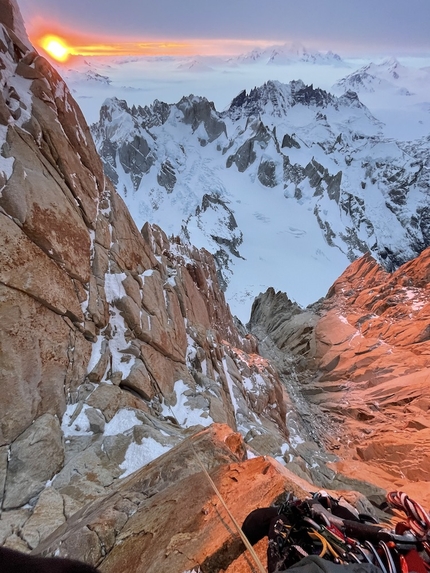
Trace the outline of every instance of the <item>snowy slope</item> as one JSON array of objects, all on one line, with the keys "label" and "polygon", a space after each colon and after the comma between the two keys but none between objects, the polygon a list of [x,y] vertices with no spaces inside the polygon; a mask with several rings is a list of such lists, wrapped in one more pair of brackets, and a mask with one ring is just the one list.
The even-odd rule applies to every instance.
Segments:
[{"label": "snowy slope", "polygon": [[217,112],[213,104],[198,96],[183,97],[175,106],[156,101],[150,106],[129,108],[125,101],[109,99],[102,108],[99,123],[93,126],[93,133],[107,173],[118,187],[139,227],[148,220],[159,224],[168,234],[177,235],[214,253],[232,310],[244,321],[248,321],[250,304],[255,296],[269,286],[284,290],[300,304],[307,305],[322,296],[350,261],[369,250],[390,269],[413,257],[430,243],[428,212],[428,182],[425,152],[428,147],[428,139],[406,146],[382,136],[382,125],[351,91],[338,97],[297,80],[288,84],[269,82],[248,92],[240,92],[225,112]]},{"label": "snowy slope", "polygon": [[377,63],[371,62],[361,67],[352,73],[340,79],[332,86],[332,90],[338,94],[351,90],[359,94],[361,101],[372,110],[375,115],[385,123],[384,133],[388,137],[393,137],[397,139],[415,139],[427,135],[430,131],[430,69],[425,66],[416,67],[400,63],[397,59],[392,57]]},{"label": "snowy slope", "polygon": [[365,92],[374,92],[380,90],[390,91],[405,96],[412,95],[415,89],[428,89],[430,81],[430,71],[426,69],[414,69],[403,65],[395,58],[388,58],[378,64],[372,62],[362,67],[338,81],[334,86],[347,90],[353,90],[358,93]]}]

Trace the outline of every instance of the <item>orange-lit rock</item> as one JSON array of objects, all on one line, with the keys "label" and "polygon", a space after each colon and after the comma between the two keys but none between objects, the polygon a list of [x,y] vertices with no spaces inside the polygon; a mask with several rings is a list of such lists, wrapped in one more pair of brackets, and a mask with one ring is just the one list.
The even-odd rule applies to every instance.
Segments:
[{"label": "orange-lit rock", "polygon": [[[429,404],[427,398],[430,388],[430,288],[427,281],[430,271],[430,248],[415,259],[404,265],[392,274],[386,272],[368,255],[351,264],[331,288],[326,299],[313,307],[315,327],[302,333],[302,345],[289,345],[282,339],[282,350],[292,352],[305,370],[300,374],[304,391],[309,400],[323,410],[330,421],[326,430],[321,429],[320,438],[324,440],[328,449],[341,458],[330,466],[350,477],[376,484],[386,489],[400,489],[421,500],[424,505],[430,505],[430,465],[430,449],[426,419],[429,414]],[[256,332],[264,324],[269,333],[270,319],[260,312],[261,318],[250,322]],[[257,308],[271,308],[272,292],[261,295]],[[280,347],[279,329],[271,334],[274,341]],[[303,356],[300,349],[306,346],[308,350]],[[286,316],[285,332],[291,318]],[[285,302],[283,308],[291,308],[291,303]]]}]

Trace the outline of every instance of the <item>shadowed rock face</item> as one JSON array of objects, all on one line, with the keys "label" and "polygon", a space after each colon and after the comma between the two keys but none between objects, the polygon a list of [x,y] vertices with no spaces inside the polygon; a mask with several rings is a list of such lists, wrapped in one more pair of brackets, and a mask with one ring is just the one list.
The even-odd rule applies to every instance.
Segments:
[{"label": "shadowed rock face", "polygon": [[3,571],[14,571],[14,573],[25,573],[28,571],[36,571],[39,573],[97,573],[96,569],[84,563],[67,559],[49,558],[45,558],[30,556],[2,547],[0,549],[0,565]]},{"label": "shadowed rock face", "polygon": [[197,129],[201,123],[203,124],[207,135],[207,139],[201,141],[202,145],[212,141],[219,137],[222,133],[226,134],[226,127],[224,122],[216,114],[213,102],[209,102],[204,98],[196,98],[192,96],[182,98],[177,107],[181,110],[184,115],[184,123],[192,125],[194,131]]},{"label": "shadowed rock face", "polygon": [[307,399],[327,413],[331,421],[328,432],[321,427],[321,437],[329,450],[340,455],[341,460],[331,467],[352,478],[366,479],[384,488],[399,487],[429,506],[430,492],[427,484],[430,477],[429,450],[430,425],[428,418],[430,403],[428,396],[430,367],[429,294],[430,252],[429,248],[416,259],[404,265],[393,274],[387,273],[368,255],[353,263],[333,285],[326,298],[303,312],[284,295],[270,290],[255,301],[250,326],[259,338],[268,333],[279,349],[295,358],[301,370],[301,390]]},{"label": "shadowed rock face", "polygon": [[[66,85],[46,60],[31,49],[15,1],[0,0],[0,302],[0,536],[0,544],[28,551],[86,503],[105,494],[138,458],[142,465],[178,444],[197,427],[223,422],[246,437],[263,454],[261,436],[269,435],[277,452],[287,439],[286,405],[278,375],[268,362],[256,356],[256,339],[237,329],[218,283],[214,261],[207,251],[185,247],[176,239],[169,241],[161,229],[146,224],[140,233],[125,206],[105,176],[87,126]],[[212,107],[183,101],[190,122],[203,121],[217,133],[221,128],[212,117]],[[163,177],[166,185],[174,185],[174,175],[166,164]],[[162,121],[165,110],[161,104],[154,109]]]}]

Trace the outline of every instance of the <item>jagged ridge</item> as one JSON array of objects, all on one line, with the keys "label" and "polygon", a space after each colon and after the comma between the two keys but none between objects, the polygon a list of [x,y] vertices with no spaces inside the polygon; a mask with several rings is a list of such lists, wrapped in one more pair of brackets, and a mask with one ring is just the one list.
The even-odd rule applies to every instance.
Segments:
[{"label": "jagged ridge", "polygon": [[[106,172],[118,186],[138,225],[147,219],[162,225],[168,233],[179,234],[216,254],[223,283],[228,286],[235,272],[246,274],[248,268],[258,263],[258,253],[254,247],[255,258],[249,253],[249,226],[264,230],[259,222],[251,219],[244,203],[251,185],[257,205],[260,196],[264,209],[254,215],[260,221],[273,221],[284,208],[283,226],[273,226],[272,239],[287,226],[296,227],[298,212],[305,227],[304,234],[314,234],[314,252],[297,240],[294,249],[301,253],[303,266],[311,258],[322,258],[318,251],[323,253],[331,282],[348,262],[368,251],[390,271],[422,251],[430,242],[428,219],[428,171],[424,157],[429,138],[406,145],[384,138],[380,133],[380,124],[360,101],[356,93],[349,90],[339,97],[299,81],[287,83],[269,82],[248,92],[240,92],[225,112],[217,112],[212,103],[196,96],[185,97],[177,104],[166,105],[156,101],[151,107],[129,109],[125,101],[111,100],[102,108],[100,120],[92,129]],[[210,217],[202,207],[203,197],[213,197],[216,202],[227,204],[238,226],[229,229],[224,209],[220,218],[212,212]],[[296,298],[306,290],[288,282],[289,278],[279,274],[272,283],[285,281],[285,288]],[[291,266],[289,246],[276,256],[279,269]],[[313,298],[298,300],[303,304],[313,301],[325,292],[321,292]],[[227,293],[231,304],[235,282]],[[338,249],[338,254],[334,254],[331,247]]]}]

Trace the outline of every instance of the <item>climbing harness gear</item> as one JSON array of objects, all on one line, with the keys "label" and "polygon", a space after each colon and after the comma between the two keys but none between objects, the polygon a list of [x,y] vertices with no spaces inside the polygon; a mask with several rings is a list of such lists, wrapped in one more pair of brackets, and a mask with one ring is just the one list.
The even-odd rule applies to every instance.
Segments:
[{"label": "climbing harness gear", "polygon": [[[288,494],[286,501],[279,508],[278,514],[269,528],[268,564],[269,572],[282,571],[293,566],[304,557],[313,556],[345,566],[356,563],[369,567],[377,567],[384,573],[430,573],[430,516],[421,506],[402,492],[392,492],[386,496],[388,504],[406,513],[407,520],[397,524],[394,530],[389,529],[386,525],[378,524],[370,515],[360,514],[351,506],[344,504],[330,496],[325,492],[318,492],[303,501]],[[243,527],[245,531],[251,526],[255,527],[256,519],[259,510],[254,510],[252,520],[245,520]]]}]

